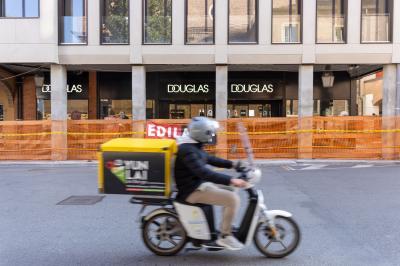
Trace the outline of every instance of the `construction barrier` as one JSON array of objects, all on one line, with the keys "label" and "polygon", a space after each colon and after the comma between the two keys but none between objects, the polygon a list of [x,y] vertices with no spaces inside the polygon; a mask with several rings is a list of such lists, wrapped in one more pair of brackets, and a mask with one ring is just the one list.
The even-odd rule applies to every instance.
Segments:
[{"label": "construction barrier", "polygon": [[[385,118],[381,117],[322,117],[294,118],[232,119],[220,122],[222,128],[218,134],[218,145],[206,147],[208,151],[222,157],[233,159],[242,158],[246,156],[237,128],[237,123],[241,122],[247,129],[256,159],[295,159],[299,158],[318,159],[400,159],[400,117]],[[57,121],[22,121],[0,122],[0,160],[95,160],[99,145],[113,138],[126,137],[173,138],[183,133],[189,120],[157,120],[137,121],[116,119],[114,120],[79,120]]]}]

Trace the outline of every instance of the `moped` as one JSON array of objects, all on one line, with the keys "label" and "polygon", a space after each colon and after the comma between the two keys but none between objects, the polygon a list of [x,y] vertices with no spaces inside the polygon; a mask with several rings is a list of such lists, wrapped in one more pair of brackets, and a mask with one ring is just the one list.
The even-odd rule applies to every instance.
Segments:
[{"label": "moped", "polygon": [[[170,198],[164,200],[156,199],[131,199],[131,203],[143,205],[139,213],[143,240],[147,248],[154,253],[161,256],[170,256],[175,255],[183,249],[188,242],[194,247],[187,250],[206,248],[211,251],[223,250],[223,247],[212,247],[207,244],[217,239],[218,233],[214,227],[214,218],[212,206],[201,204],[192,204],[176,200],[172,194]],[[250,184],[245,189],[248,195],[248,202],[246,210],[239,227],[233,229],[233,234],[245,247],[250,245],[252,241],[260,252],[269,258],[282,258],[292,253],[298,247],[301,236],[300,230],[291,213],[281,210],[269,210],[265,204],[262,190],[256,189],[256,185],[260,180],[262,174],[260,169],[254,165],[250,143],[247,134],[241,125],[240,129],[243,145],[248,156],[249,167],[239,169],[240,177]],[[145,215],[141,216],[147,206],[158,206],[158,208]]]}]

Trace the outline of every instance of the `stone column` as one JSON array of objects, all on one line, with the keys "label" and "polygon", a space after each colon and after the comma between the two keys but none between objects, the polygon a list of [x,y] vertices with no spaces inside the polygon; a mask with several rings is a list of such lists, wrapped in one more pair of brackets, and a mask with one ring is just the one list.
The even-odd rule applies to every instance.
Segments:
[{"label": "stone column", "polygon": [[[396,129],[400,129],[400,64],[397,64],[397,77],[396,96],[397,94],[396,101]],[[397,157],[394,159],[400,159],[400,132],[396,132],[396,151]]]},{"label": "stone column", "polygon": [[[394,118],[396,109],[396,80],[397,70],[395,64],[384,65],[383,72],[383,89],[382,118],[382,130],[391,130],[395,128],[396,123]],[[395,142],[395,134],[391,132],[382,132],[382,157],[385,159],[394,159],[395,155],[395,148],[394,150]]]},{"label": "stone column", "polygon": [[97,72],[95,71],[90,71],[89,74],[89,78],[88,105],[88,113],[89,119],[97,119],[98,110],[97,105],[98,105],[97,96]]},{"label": "stone column", "polygon": [[101,21],[100,12],[100,1],[88,1],[88,11],[87,9],[88,21],[87,28],[88,30],[87,34],[88,38],[88,45],[91,46],[98,46],[100,43],[100,35],[101,29],[100,25]]},{"label": "stone column", "polygon": [[299,68],[298,94],[299,102],[298,106],[299,110],[298,109],[299,116],[298,127],[300,131],[298,135],[298,159],[311,159],[313,151],[312,148],[313,138],[313,134],[307,131],[312,129],[313,123],[313,88],[314,70],[313,65],[300,65]]},{"label": "stone column", "polygon": [[67,150],[68,146],[67,141],[67,71],[65,65],[57,65],[53,64],[51,67],[51,109],[52,131],[52,157],[51,155],[52,160],[67,160],[67,156],[68,154]]},{"label": "stone column", "polygon": [[299,108],[298,112],[300,118],[305,117],[313,117],[313,84],[314,72],[313,65],[299,65],[299,87],[298,91],[299,95]]},{"label": "stone column", "polygon": [[271,18],[272,12],[272,0],[263,0],[258,2],[258,22],[262,30],[259,30],[258,35],[259,33],[259,44],[262,45],[269,45],[271,44],[272,22]]},{"label": "stone column", "polygon": [[[227,125],[226,121],[227,117],[228,89],[228,65],[217,65],[216,68],[216,88],[215,86],[216,92],[215,98],[216,108],[216,120],[220,121],[220,132],[227,132]],[[227,134],[219,134],[218,137],[217,147],[217,151],[216,155],[223,158],[226,158],[228,153],[227,146]]]},{"label": "stone column", "polygon": [[350,0],[352,1],[348,1],[348,13],[347,17],[350,19],[347,19],[348,27],[347,25],[348,38],[347,43],[352,44],[359,44],[360,42],[361,26],[361,0]]},{"label": "stone column", "polygon": [[228,34],[228,9],[229,5],[228,0],[217,0],[214,2],[215,34],[215,62],[218,66],[218,64],[227,64],[228,62],[227,52]]},{"label": "stone column", "polygon": [[400,116],[400,64],[397,64],[397,78],[396,95],[396,113],[395,111],[396,116]]},{"label": "stone column", "polygon": [[175,45],[184,45],[185,28],[185,1],[183,0],[173,0],[172,3],[172,43]]},{"label": "stone column", "polygon": [[395,115],[396,103],[396,76],[397,72],[396,65],[394,64],[387,64],[389,65],[384,65],[383,72],[384,77],[383,78],[383,104],[382,108],[383,108],[382,112],[383,116],[387,116],[386,117]]},{"label": "stone column", "polygon": [[146,74],[145,67],[141,65],[132,66],[132,116],[134,120],[146,120]]},{"label": "stone column", "polygon": [[302,32],[303,49],[302,64],[311,64],[315,63],[316,59],[315,53],[316,31],[316,0],[308,0],[303,2],[303,16],[302,20],[304,30]]},{"label": "stone column", "polygon": [[228,96],[228,66],[224,65],[219,65],[221,66],[216,66],[216,99],[215,97],[216,105],[216,119],[219,120],[223,120],[227,119],[227,110]]},{"label": "stone column", "polygon": [[145,66],[141,65],[133,65],[132,68],[132,119],[134,120],[132,128],[135,133],[132,137],[144,137],[144,128],[146,117],[146,71]]},{"label": "stone column", "polygon": [[143,22],[143,14],[144,16],[143,7],[143,1],[137,1],[133,0],[135,1],[130,1],[130,17],[129,21],[130,25],[130,62],[137,65],[143,63],[142,52],[142,44]]}]

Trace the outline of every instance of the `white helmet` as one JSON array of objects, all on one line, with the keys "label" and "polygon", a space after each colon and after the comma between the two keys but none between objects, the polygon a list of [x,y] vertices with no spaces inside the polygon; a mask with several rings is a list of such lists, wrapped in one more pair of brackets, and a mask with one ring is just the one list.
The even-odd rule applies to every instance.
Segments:
[{"label": "white helmet", "polygon": [[217,121],[204,117],[194,117],[188,126],[189,136],[193,139],[201,143],[213,143],[215,139],[216,135],[216,133],[219,127],[219,123]]}]

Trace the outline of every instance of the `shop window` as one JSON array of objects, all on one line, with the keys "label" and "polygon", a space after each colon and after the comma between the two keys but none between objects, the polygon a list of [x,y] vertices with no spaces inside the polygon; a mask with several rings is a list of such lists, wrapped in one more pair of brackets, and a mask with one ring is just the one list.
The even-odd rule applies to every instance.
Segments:
[{"label": "shop window", "polygon": [[313,103],[313,115],[315,116],[319,116],[321,115],[320,100],[314,100]]},{"label": "shop window", "polygon": [[68,100],[67,106],[68,114],[68,118],[74,120],[87,120],[88,118],[88,100]]},{"label": "shop window", "polygon": [[[87,120],[88,118],[88,100],[86,99],[78,100],[74,99],[70,99],[67,103],[67,111],[68,119],[77,120]],[[37,120],[47,120],[51,119],[51,100],[38,98],[37,101]]]},{"label": "shop window", "polygon": [[100,113],[101,119],[132,119],[132,101],[130,100],[125,100],[105,99],[101,99],[100,102]]},{"label": "shop window", "polygon": [[[67,94],[67,110],[68,118],[76,120],[84,119],[88,119],[88,72],[79,71],[73,72],[69,71],[67,74],[67,84],[65,89]],[[37,112],[37,119],[40,120],[51,119],[51,94],[52,88],[50,80],[50,73],[45,71],[44,76],[44,85],[40,88],[36,88]]]},{"label": "shop window", "polygon": [[257,13],[257,0],[230,0],[229,3],[229,43],[258,43],[258,36]]},{"label": "shop window", "polygon": [[300,0],[273,0],[272,29],[272,43],[301,43],[301,10],[302,6]]},{"label": "shop window", "polygon": [[230,118],[261,118],[279,116],[273,112],[273,109],[272,104],[266,103],[243,104],[237,103],[239,104],[228,104],[228,112],[227,117]]},{"label": "shop window", "polygon": [[48,99],[37,98],[37,120],[47,120],[51,119],[51,101]]},{"label": "shop window", "polygon": [[213,105],[211,104],[187,104],[183,103],[181,104],[177,104],[173,103],[175,104],[169,104],[169,118],[172,119],[189,119],[194,117],[203,116],[210,117],[210,118],[214,117]]},{"label": "shop window", "polygon": [[347,100],[314,100],[314,115],[319,116],[348,116],[349,114],[349,101]]},{"label": "shop window", "polygon": [[32,18],[39,17],[39,0],[0,0],[0,17],[15,17],[19,18],[23,17],[28,18]]},{"label": "shop window", "polygon": [[298,100],[286,100],[286,115],[287,117],[298,116]]},{"label": "shop window", "polygon": [[214,44],[214,0],[186,0],[186,44]]},{"label": "shop window", "polygon": [[148,99],[147,101],[146,99],[146,118],[149,119],[154,119],[155,117],[155,100]]},{"label": "shop window", "polygon": [[358,84],[357,89],[357,97],[358,115],[367,116],[378,116],[382,114],[383,85],[382,72],[378,72],[364,77],[360,79],[357,83]]},{"label": "shop window", "polygon": [[86,0],[62,0],[60,7],[60,44],[87,44],[87,4]]},{"label": "shop window", "polygon": [[101,17],[101,44],[129,44],[129,0],[104,0],[100,3],[102,4],[101,8],[102,12]]},{"label": "shop window", "polygon": [[172,0],[144,0],[144,44],[172,44]]},{"label": "shop window", "polygon": [[345,43],[346,21],[346,16],[345,11],[347,7],[347,0],[317,0],[317,43]]},{"label": "shop window", "polygon": [[362,23],[361,38],[363,43],[376,42],[391,42],[392,19],[393,0],[362,0]]}]

